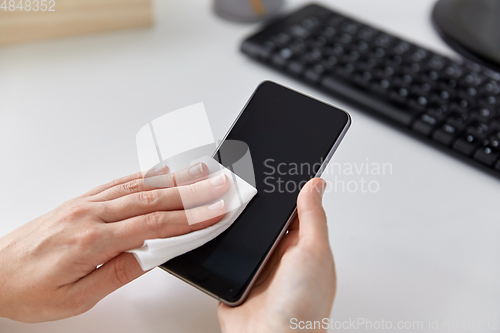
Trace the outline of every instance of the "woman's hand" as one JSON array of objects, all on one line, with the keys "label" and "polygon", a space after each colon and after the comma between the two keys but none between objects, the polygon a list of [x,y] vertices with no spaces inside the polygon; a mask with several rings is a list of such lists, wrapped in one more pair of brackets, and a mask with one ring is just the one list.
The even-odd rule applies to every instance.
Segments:
[{"label": "woman's hand", "polygon": [[155,176],[144,179],[140,173],[122,178],[97,188],[82,196],[69,201],[52,211],[30,222],[0,239],[0,316],[24,322],[39,322],[65,318],[86,312],[105,296],[138,277],[144,273],[133,255],[125,251],[141,246],[146,239],[173,237],[207,227],[219,221],[225,213],[225,207],[222,201],[207,205],[223,195],[229,189],[229,181],[225,175],[207,179],[208,169],[205,164],[199,164],[172,174],[166,167],[158,169]]},{"label": "woman's hand", "polygon": [[321,179],[315,178],[307,183],[301,191],[297,200],[298,217],[291,225],[288,231],[274,252],[250,293],[247,300],[242,305],[232,308],[220,303],[218,310],[219,321],[223,332],[295,332],[294,325],[291,320],[295,318],[297,323],[301,321],[321,321],[329,317],[336,289],[336,278],[333,258],[328,239],[328,233],[325,213],[322,207],[322,195],[326,184]]}]

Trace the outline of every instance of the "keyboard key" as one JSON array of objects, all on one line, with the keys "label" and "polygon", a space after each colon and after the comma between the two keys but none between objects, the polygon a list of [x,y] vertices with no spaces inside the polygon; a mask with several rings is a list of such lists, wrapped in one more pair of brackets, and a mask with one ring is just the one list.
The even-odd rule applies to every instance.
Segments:
[{"label": "keyboard key", "polygon": [[454,65],[453,64],[447,67],[446,67],[444,72],[447,76],[448,78],[453,79],[457,79],[461,77],[463,73],[463,71],[460,66]]},{"label": "keyboard key", "polygon": [[376,33],[375,29],[366,26],[362,28],[361,28],[358,34],[358,37],[364,40],[368,41],[372,40]]},{"label": "keyboard key", "polygon": [[478,149],[474,155],[474,159],[486,165],[491,167],[494,166],[495,162],[500,159],[500,153],[498,150],[494,150],[490,147],[484,147],[479,149]]},{"label": "keyboard key", "polygon": [[451,90],[445,88],[438,91],[439,95],[440,98],[444,101],[449,101],[455,98],[455,93]]},{"label": "keyboard key", "polygon": [[356,45],[356,47],[359,52],[364,54],[370,50],[370,48],[367,42],[363,40],[360,40]]},{"label": "keyboard key", "polygon": [[289,49],[292,51],[295,56],[300,56],[304,54],[307,50],[307,46],[306,43],[301,40],[296,40],[289,45]]},{"label": "keyboard key", "polygon": [[464,130],[466,126],[470,121],[468,114],[464,112],[453,111],[453,108],[452,111],[448,117],[446,119],[446,123],[460,131]]},{"label": "keyboard key", "polygon": [[278,45],[284,46],[285,45],[291,41],[291,37],[287,34],[285,33],[281,33],[277,35],[274,38],[275,43]]},{"label": "keyboard key", "polygon": [[302,22],[302,26],[309,30],[314,28],[318,26],[320,22],[319,21],[316,17],[311,17],[306,19]]},{"label": "keyboard key", "polygon": [[420,48],[419,48],[411,55],[411,59],[415,62],[419,62],[426,58],[428,55],[428,51],[424,49]]},{"label": "keyboard key", "polygon": [[417,100],[416,98],[418,104],[424,107],[428,105],[429,102],[427,97],[423,96],[419,96],[418,98],[417,96]]},{"label": "keyboard key", "polygon": [[431,116],[435,118],[440,122],[444,120],[447,115],[448,115],[450,110],[448,106],[445,104],[441,104],[438,102],[433,101],[427,108],[427,113]]},{"label": "keyboard key", "polygon": [[270,41],[266,41],[264,44],[265,51],[266,50],[271,52],[275,50],[276,48],[277,47],[275,42]]},{"label": "keyboard key", "polygon": [[314,48],[309,54],[309,56],[310,60],[316,62],[322,59],[323,57],[323,51],[319,48]]},{"label": "keyboard key", "polygon": [[398,43],[398,44],[394,49],[394,50],[397,54],[402,55],[411,50],[411,45],[407,42],[402,41]]},{"label": "keyboard key", "polygon": [[332,48],[330,50],[331,54],[334,55],[339,56],[343,55],[345,51],[344,47],[340,44],[334,44]]},{"label": "keyboard key", "polygon": [[495,81],[488,81],[484,86],[485,91],[492,95],[499,94],[500,92],[500,84]]},{"label": "keyboard key", "polygon": [[359,67],[365,70],[367,70],[371,71],[377,69],[382,63],[383,62],[379,59],[370,58],[370,59],[360,62],[359,63]]},{"label": "keyboard key", "polygon": [[472,114],[476,116],[478,119],[479,117],[482,122],[488,122],[496,116],[496,110],[492,108],[482,108],[472,111]]},{"label": "keyboard key", "polygon": [[412,128],[415,130],[426,136],[430,135],[431,131],[433,130],[437,123],[437,120],[433,117],[430,116],[426,114],[423,114],[413,123]]},{"label": "keyboard key", "polygon": [[311,46],[314,47],[320,48],[326,45],[328,41],[328,39],[326,37],[322,36],[318,36],[315,41],[311,43]]},{"label": "keyboard key", "polygon": [[294,25],[290,30],[292,35],[299,38],[304,38],[304,39],[310,36],[310,31],[302,26],[300,25]]},{"label": "keyboard key", "polygon": [[385,79],[383,79],[371,85],[372,90],[376,93],[383,95],[387,95],[389,92],[392,85],[389,80]]},{"label": "keyboard key", "polygon": [[399,66],[403,64],[403,59],[400,55],[396,55],[391,58],[390,57],[390,61],[391,65],[394,65]]},{"label": "keyboard key", "polygon": [[[382,111],[385,116],[398,122],[405,126],[409,126],[416,115],[416,113],[412,111],[407,109],[402,113],[400,109],[379,100],[366,95],[366,93],[361,93],[357,90],[351,88],[338,78],[338,77],[330,75],[326,75],[322,82],[323,87],[334,92],[342,91],[349,94],[353,95],[358,94],[359,98],[370,98],[370,105],[374,108],[382,110]],[[380,86],[379,83],[375,85]]]},{"label": "keyboard key", "polygon": [[384,34],[381,34],[375,38],[374,43],[376,46],[384,48],[388,48],[391,44],[391,43],[394,39],[394,38],[388,35],[383,33]]},{"label": "keyboard key", "polygon": [[425,82],[437,82],[440,78],[440,76],[438,72],[436,71],[429,71],[429,72],[422,76],[422,80],[425,80]]},{"label": "keyboard key", "polygon": [[294,74],[299,75],[303,73],[305,68],[305,62],[300,60],[294,60],[296,61],[291,61],[288,66],[288,70]]},{"label": "keyboard key", "polygon": [[500,105],[500,97],[492,96],[487,96],[483,98],[482,97],[479,103],[482,106],[486,108],[494,108]]},{"label": "keyboard key", "polygon": [[444,84],[449,88],[451,89],[455,89],[456,88],[458,84],[457,80],[453,79],[448,79],[450,80],[444,80]]},{"label": "keyboard key", "polygon": [[476,104],[473,99],[468,98],[470,97],[464,96],[466,97],[462,97],[456,101],[457,105],[459,105],[463,110],[470,111],[474,106],[475,108]]},{"label": "keyboard key", "polygon": [[349,79],[353,78],[352,74],[356,71],[356,67],[355,65],[351,63],[348,63],[343,66],[344,67],[339,68],[339,70],[338,74],[343,76]]},{"label": "keyboard key", "polygon": [[458,130],[452,126],[447,124],[445,124],[439,129],[435,131],[433,135],[433,139],[447,146],[448,146],[456,139],[458,132]]},{"label": "keyboard key", "polygon": [[444,57],[436,55],[435,54],[428,62],[428,66],[434,70],[439,71],[440,71],[446,66],[447,62],[447,61]]},{"label": "keyboard key", "polygon": [[373,53],[373,56],[379,58],[384,58],[386,56],[386,52],[383,48],[379,47],[375,49]]},{"label": "keyboard key", "polygon": [[339,26],[342,22],[346,20],[344,17],[338,15],[334,15],[327,20],[327,25],[335,27]]},{"label": "keyboard key", "polygon": [[324,67],[328,70],[332,70],[339,62],[338,57],[334,56],[329,56],[327,59],[322,62]]},{"label": "keyboard key", "polygon": [[487,134],[489,130],[489,126],[487,124],[479,122],[474,122],[468,125],[466,130],[468,134],[472,135],[477,139],[481,140],[485,139]]},{"label": "keyboard key", "polygon": [[282,57],[280,54],[277,54],[273,56],[272,59],[273,64],[274,64],[279,67],[283,67],[287,64],[288,60],[287,59]]},{"label": "keyboard key", "polygon": [[500,132],[495,133],[497,134],[492,135],[489,141],[489,143],[492,147],[496,149],[500,149]]},{"label": "keyboard key", "polygon": [[343,23],[341,28],[342,30],[343,31],[352,35],[352,34],[356,34],[361,25],[360,24],[355,22],[350,21],[348,22]]},{"label": "keyboard key", "polygon": [[313,82],[318,82],[321,80],[323,73],[324,75],[325,70],[324,66],[320,64],[316,64],[313,68],[306,71],[305,74],[306,79]]},{"label": "keyboard key", "polygon": [[467,156],[470,156],[476,149],[479,143],[479,141],[477,138],[470,134],[468,134],[458,139],[453,145],[453,149],[454,149]]},{"label": "keyboard key", "polygon": [[279,56],[282,58],[286,60],[291,58],[293,56],[293,52],[289,48],[285,48],[281,50],[280,49]]},{"label": "keyboard key", "polygon": [[475,87],[478,87],[487,81],[487,77],[479,72],[480,71],[476,71],[468,73],[464,76],[464,80],[467,85]]},{"label": "keyboard key", "polygon": [[353,41],[353,37],[349,34],[348,33],[344,33],[340,36],[339,41],[343,44],[349,44]]},{"label": "keyboard key", "polygon": [[338,31],[335,27],[329,26],[328,26],[323,30],[324,31],[320,34],[325,37],[329,40],[333,40],[333,36],[334,37],[337,35]]},{"label": "keyboard key", "polygon": [[401,104],[406,104],[408,101],[407,96],[408,98],[409,92],[406,88],[399,88],[401,89],[391,91],[389,94],[389,97],[391,101]]},{"label": "keyboard key", "polygon": [[415,80],[414,76],[413,76],[410,74],[404,74],[402,77],[403,82],[407,84],[410,84],[414,82]]}]

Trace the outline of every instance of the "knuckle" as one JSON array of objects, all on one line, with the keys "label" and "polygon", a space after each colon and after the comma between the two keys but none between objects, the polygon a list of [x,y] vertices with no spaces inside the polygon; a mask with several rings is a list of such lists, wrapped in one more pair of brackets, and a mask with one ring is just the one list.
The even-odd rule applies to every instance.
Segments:
[{"label": "knuckle", "polygon": [[120,185],[120,192],[131,193],[139,192],[141,183],[139,179],[136,179],[129,182]]},{"label": "knuckle", "polygon": [[139,202],[140,202],[146,205],[151,205],[155,203],[158,199],[159,197],[158,192],[153,190],[154,191],[147,191],[139,193],[138,198]]},{"label": "knuckle", "polygon": [[138,172],[132,175],[132,180],[138,180],[143,179],[143,174],[142,172]]},{"label": "knuckle", "polygon": [[178,191],[178,197],[180,201],[180,205],[185,209],[192,207],[192,206],[197,204],[200,200],[199,201],[199,196],[200,190],[199,192],[197,184],[191,184],[189,185],[184,185],[182,191],[180,188]]},{"label": "knuckle", "polygon": [[69,203],[65,216],[66,214],[66,219],[71,221],[73,220],[80,219],[90,214],[91,210],[88,203],[76,201]]},{"label": "knuckle", "polygon": [[194,197],[199,191],[199,183],[195,183],[193,184],[187,185],[186,190],[188,196]]},{"label": "knuckle", "polygon": [[177,185],[176,182],[175,173],[170,173],[172,174],[168,174],[161,176],[164,180],[168,187],[175,187]]},{"label": "knuckle", "polygon": [[147,214],[145,217],[144,222],[147,228],[152,231],[152,232],[157,233],[162,230],[163,224],[163,220],[162,215],[158,212],[152,212],[154,213]]},{"label": "knuckle", "polygon": [[94,248],[97,243],[101,240],[103,235],[99,229],[94,227],[89,227],[79,232],[77,236],[75,241],[78,248],[82,251],[88,252],[90,250]]},{"label": "knuckle", "polygon": [[119,181],[121,180],[117,179],[112,181],[111,181],[105,184],[104,187],[109,188],[116,186],[118,183],[119,185]]}]

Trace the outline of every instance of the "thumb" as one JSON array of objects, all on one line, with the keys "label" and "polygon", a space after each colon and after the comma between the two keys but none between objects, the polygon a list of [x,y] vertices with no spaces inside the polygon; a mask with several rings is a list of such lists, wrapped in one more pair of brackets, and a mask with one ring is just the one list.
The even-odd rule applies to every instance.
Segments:
[{"label": "thumb", "polygon": [[297,202],[297,206],[299,221],[299,235],[301,241],[310,242],[322,242],[328,245],[328,235],[326,215],[322,205],[322,198],[326,185],[325,181],[320,178],[313,178],[303,187],[299,194]]}]

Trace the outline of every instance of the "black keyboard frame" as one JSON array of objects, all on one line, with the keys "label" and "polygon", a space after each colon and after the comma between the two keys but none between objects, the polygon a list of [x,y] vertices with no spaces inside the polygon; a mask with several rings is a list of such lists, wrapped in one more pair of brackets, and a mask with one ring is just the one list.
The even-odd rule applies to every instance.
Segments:
[{"label": "black keyboard frame", "polygon": [[[312,3],[284,17],[277,19],[263,27],[260,31],[245,39],[241,45],[241,51],[261,63],[297,79],[326,93],[346,101],[373,116],[394,126],[404,133],[465,162],[480,169],[493,176],[500,179],[500,170],[495,170],[495,165],[490,167],[452,148],[451,144],[445,145],[429,136],[438,129],[434,128],[427,136],[413,129],[415,123],[427,110],[417,112],[413,111],[409,116],[400,108],[376,97],[373,93],[358,87],[355,88],[353,94],[353,87],[338,81],[327,87],[321,82],[314,82],[305,78],[304,73],[298,75],[292,72],[285,66],[279,66],[274,62],[272,56],[277,57],[277,52],[268,51],[263,47],[262,42],[288,29],[319,11],[327,11],[333,15],[337,15],[357,23],[373,28],[377,33],[386,34],[399,40],[407,42],[406,40],[393,34],[364,23],[338,12]],[[466,66],[469,70],[497,74],[492,71],[469,61],[463,60],[459,65]],[[412,46],[424,49],[433,54],[437,53],[408,41]],[[456,60],[443,57],[448,60],[456,63]],[[377,107],[373,107],[375,101]],[[458,135],[453,142],[457,141]],[[500,106],[497,107],[500,113]],[[500,163],[500,159],[495,163]]]}]

